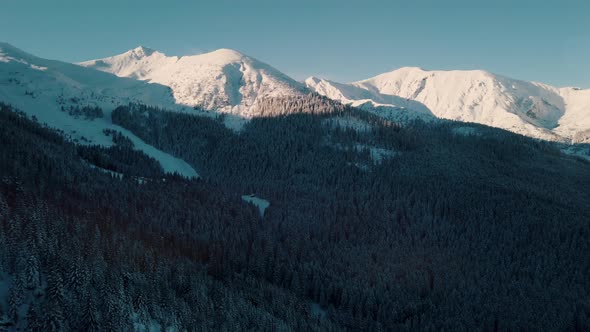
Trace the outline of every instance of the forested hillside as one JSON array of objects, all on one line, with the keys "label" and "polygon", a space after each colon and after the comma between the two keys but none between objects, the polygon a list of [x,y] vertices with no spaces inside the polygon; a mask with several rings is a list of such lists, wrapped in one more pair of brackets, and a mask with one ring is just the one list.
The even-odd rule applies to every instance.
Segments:
[{"label": "forested hillside", "polygon": [[[318,96],[267,99],[258,106],[268,117],[254,118],[238,134],[223,126],[223,119],[201,118],[130,103],[112,111],[113,122],[133,132],[145,142],[190,163],[203,178],[194,181],[163,174],[152,159],[133,150],[122,138],[113,148],[80,147],[63,140],[61,136],[3,105],[0,116],[0,231],[0,257],[0,330],[140,330],[147,327],[213,331],[260,330],[361,330],[380,331],[413,330],[562,330],[581,331],[590,329],[590,190],[590,163],[563,155],[549,143],[481,126],[454,123],[398,125]],[[271,202],[262,218],[255,207],[241,201],[241,195],[252,193]]]}]

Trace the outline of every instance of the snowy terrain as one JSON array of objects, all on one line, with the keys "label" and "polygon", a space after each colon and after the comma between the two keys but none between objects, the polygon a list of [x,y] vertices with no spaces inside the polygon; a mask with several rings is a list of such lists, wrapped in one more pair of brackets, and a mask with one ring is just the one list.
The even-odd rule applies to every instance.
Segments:
[{"label": "snowy terrain", "polygon": [[168,56],[160,52],[144,47],[138,47],[122,54],[107,58],[83,62],[79,65],[111,73],[121,77],[127,77],[167,86],[171,88],[176,103],[183,105],[237,115],[246,119],[256,116],[256,103],[260,98],[299,95],[307,91],[305,86],[266,64],[233,50],[227,49],[221,49],[208,53],[189,56]]},{"label": "snowy terrain", "polygon": [[[110,113],[115,107],[131,102],[135,102],[181,110],[175,103],[169,88],[164,86],[128,79],[63,62],[43,59],[28,54],[8,44],[0,43],[0,102],[8,103],[34,117],[41,123],[45,123],[49,126],[63,131],[66,136],[79,143],[88,144],[112,145],[112,139],[104,134],[103,129],[115,129],[130,138],[136,148],[159,161],[166,172],[177,173],[189,177],[197,176],[195,170],[185,162],[159,150],[147,144],[127,130],[111,123]],[[103,109],[104,117],[92,119],[72,116],[61,108],[97,106]]]},{"label": "snowy terrain", "polygon": [[368,90],[349,84],[343,84],[327,80],[314,77],[309,77],[305,82],[306,86],[317,93],[346,104],[366,110],[391,120],[405,122],[419,119],[425,121],[431,121],[436,119],[430,110],[424,105],[420,103],[409,99],[391,95],[382,94]]},{"label": "snowy terrain", "polygon": [[[515,80],[483,71],[428,71],[412,67],[403,68],[365,80],[347,84],[311,77],[301,84],[266,64],[233,50],[223,49],[204,54],[188,56],[169,56],[142,46],[112,57],[84,62],[77,65],[37,58],[6,44],[0,44],[0,101],[8,102],[80,141],[107,145],[111,144],[110,139],[102,134],[103,129],[116,127],[110,121],[110,112],[116,106],[135,101],[172,110],[214,117],[219,112],[227,114],[224,121],[227,126],[238,129],[249,119],[261,115],[256,103],[267,97],[298,96],[313,91],[332,99],[364,109],[388,119],[405,122],[415,120],[434,121],[441,119],[480,123],[537,138],[563,142],[590,143],[590,91],[574,88],[556,88],[545,84]],[[166,170],[187,175],[196,174],[187,164],[145,144],[141,140],[122,128],[116,128],[132,139],[136,146],[160,161]],[[71,116],[59,110],[73,105],[102,107],[106,117],[89,121]]]},{"label": "snowy terrain", "polygon": [[417,117],[428,120],[433,117],[468,122],[473,122],[501,128],[532,137],[560,141],[589,142],[588,137],[579,133],[590,130],[590,90],[583,90],[575,88],[556,88],[545,84],[515,80],[479,70],[469,71],[428,71],[412,67],[406,67],[365,80],[346,84],[337,83],[312,77],[306,80],[307,87],[332,99],[356,106],[372,108],[374,113],[390,118],[408,118],[407,111],[413,111]]},{"label": "snowy terrain", "polygon": [[244,195],[242,196],[242,200],[248,203],[252,204],[258,208],[260,213],[261,217],[265,217],[264,216],[265,211],[270,205],[269,201],[263,199],[255,196],[251,194],[252,195]]}]

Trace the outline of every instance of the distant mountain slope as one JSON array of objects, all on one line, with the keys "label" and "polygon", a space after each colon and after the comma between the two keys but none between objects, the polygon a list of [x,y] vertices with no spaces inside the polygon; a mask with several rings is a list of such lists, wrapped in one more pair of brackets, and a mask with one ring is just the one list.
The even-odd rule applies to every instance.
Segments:
[{"label": "distant mountain slope", "polygon": [[[131,79],[120,78],[113,75],[85,68],[72,64],[39,58],[22,51],[6,43],[0,43],[0,102],[8,103],[36,118],[40,122],[61,130],[73,140],[85,144],[98,144],[108,146],[113,144],[112,137],[106,136],[103,130],[107,129],[119,131],[129,138],[136,148],[159,161],[166,172],[176,172],[188,176],[193,176],[197,173],[186,163],[148,145],[128,131],[111,123],[110,113],[114,107],[132,102],[137,102],[171,108],[176,108],[169,88],[155,84],[151,84]],[[85,109],[94,110],[100,108],[103,114],[85,114]]]},{"label": "distant mountain slope", "polygon": [[306,85],[311,89],[330,98],[354,105],[369,102],[374,106],[392,106],[413,109],[424,115],[425,109],[438,118],[469,122],[474,122],[505,129],[532,137],[554,140],[573,140],[577,133],[590,129],[590,90],[582,90],[574,88],[556,88],[545,84],[528,82],[511,79],[483,71],[428,71],[418,68],[406,67],[365,80],[346,84],[340,84],[314,78],[307,79]]},{"label": "distant mountain slope", "polygon": [[426,106],[419,102],[412,100],[391,95],[387,95],[365,89],[349,84],[344,84],[314,77],[309,77],[305,82],[307,87],[319,94],[352,106],[367,110],[389,119],[403,122],[418,119],[426,121],[431,121],[437,119]]},{"label": "distant mountain slope", "polygon": [[171,88],[176,103],[194,107],[234,114],[249,118],[256,115],[255,105],[260,98],[299,95],[307,91],[305,86],[266,64],[233,50],[227,49],[220,49],[209,53],[190,56],[168,56],[160,52],[143,47],[139,47],[122,54],[107,58],[83,62],[79,65],[115,74],[121,77],[129,77],[154,83],[158,83]]}]

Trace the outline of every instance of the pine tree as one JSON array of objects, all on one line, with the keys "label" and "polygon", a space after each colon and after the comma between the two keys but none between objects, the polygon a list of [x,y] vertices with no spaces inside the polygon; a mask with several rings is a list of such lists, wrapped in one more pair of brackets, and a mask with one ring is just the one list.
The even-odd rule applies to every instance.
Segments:
[{"label": "pine tree", "polygon": [[40,309],[37,303],[33,303],[28,307],[27,316],[26,315],[28,325],[27,328],[28,331],[36,332],[45,331],[43,324],[43,320],[42,316],[40,312]]},{"label": "pine tree", "polygon": [[91,332],[96,331],[100,331],[100,326],[97,313],[97,310],[94,303],[95,303],[92,296],[87,296],[91,294],[87,293],[86,302],[82,309],[83,310],[81,322],[79,324],[79,330]]},{"label": "pine tree", "polygon": [[14,280],[9,292],[8,301],[8,308],[7,315],[8,319],[16,324],[19,322],[19,317],[18,315],[20,306],[23,302],[23,292],[24,292],[20,275],[20,273]]},{"label": "pine tree", "polygon": [[30,290],[37,289],[40,285],[40,276],[38,268],[38,261],[35,256],[29,255],[26,262],[26,275],[25,282],[26,288]]},{"label": "pine tree", "polygon": [[62,276],[56,260],[53,260],[54,264],[50,268],[47,278],[47,292],[44,309],[45,313],[45,329],[48,331],[61,331],[64,327],[64,314],[63,310],[64,306],[64,288]]}]

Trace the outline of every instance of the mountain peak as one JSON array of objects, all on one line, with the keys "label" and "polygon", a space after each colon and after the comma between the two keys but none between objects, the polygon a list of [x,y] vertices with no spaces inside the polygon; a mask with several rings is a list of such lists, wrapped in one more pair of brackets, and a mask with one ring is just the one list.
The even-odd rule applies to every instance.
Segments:
[{"label": "mountain peak", "polygon": [[466,75],[493,76],[498,76],[487,71],[479,69],[466,69],[460,70],[462,69],[442,70],[429,70],[421,67],[407,66],[406,67],[402,67],[385,74],[440,74],[444,73],[449,75],[453,74]]},{"label": "mountain peak", "polygon": [[309,85],[310,84],[316,84],[322,81],[323,80],[315,76],[311,76],[306,79],[305,80],[304,82]]},{"label": "mountain peak", "polygon": [[207,57],[215,58],[219,61],[222,62],[226,61],[228,62],[239,61],[243,59],[248,57],[242,53],[236,50],[228,48],[220,48],[222,49],[218,49],[211,52],[200,55],[200,56]]},{"label": "mountain peak", "polygon": [[150,56],[158,51],[155,50],[144,46],[139,46],[135,48],[125,53],[127,53],[131,55],[133,55],[137,57],[143,57]]},{"label": "mountain peak", "polygon": [[225,54],[239,56],[243,56],[245,55],[235,49],[227,48],[221,48],[211,52],[214,53]]},{"label": "mountain peak", "polygon": [[414,72],[422,72],[426,71],[426,70],[420,67],[414,66],[404,66],[406,67],[402,67],[395,70],[393,71],[397,71]]}]

